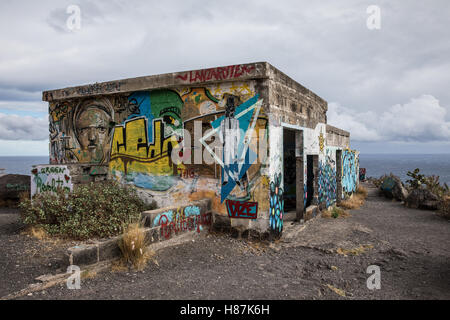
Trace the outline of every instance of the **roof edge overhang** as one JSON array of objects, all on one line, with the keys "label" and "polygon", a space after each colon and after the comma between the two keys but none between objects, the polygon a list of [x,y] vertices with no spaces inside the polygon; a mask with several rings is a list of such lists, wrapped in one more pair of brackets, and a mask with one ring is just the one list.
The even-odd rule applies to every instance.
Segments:
[{"label": "roof edge overhang", "polygon": [[269,78],[269,64],[266,62],[254,62],[256,63],[241,64],[219,67],[185,71],[154,75],[103,82],[59,89],[51,90],[43,92],[42,100],[49,102],[68,99],[121,93],[182,86],[205,85],[222,82],[241,81],[256,79],[264,79]]}]

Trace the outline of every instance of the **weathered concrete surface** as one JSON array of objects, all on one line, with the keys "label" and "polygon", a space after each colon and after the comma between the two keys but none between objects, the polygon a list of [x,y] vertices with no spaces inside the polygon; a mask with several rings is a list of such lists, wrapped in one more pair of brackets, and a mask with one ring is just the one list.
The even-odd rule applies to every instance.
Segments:
[{"label": "weathered concrete surface", "polygon": [[[155,257],[159,264],[152,263],[142,272],[118,272],[102,274],[95,278],[82,281],[80,290],[67,290],[63,285],[46,290],[45,294],[37,294],[23,299],[265,299],[450,299],[450,281],[449,222],[429,211],[407,209],[399,203],[377,196],[376,188],[370,188],[369,198],[361,209],[351,211],[351,217],[344,219],[313,219],[302,226],[287,224],[281,242],[268,244],[238,240],[222,235],[214,234],[159,251]],[[381,269],[381,289],[373,291],[366,288],[368,275],[365,269],[370,265],[378,265]],[[358,255],[341,253],[356,248],[363,248]],[[345,297],[336,294],[329,286],[343,290]]]},{"label": "weathered concrete surface", "polygon": [[335,127],[327,124],[326,128],[327,138],[327,146],[350,146],[350,134],[349,132]]},{"label": "weathered concrete surface", "polygon": [[173,87],[183,85],[201,85],[218,82],[227,81],[240,81],[254,79],[268,78],[268,68],[269,64],[266,62],[253,63],[196,70],[186,71],[148,76],[97,83],[61,89],[45,91],[43,93],[43,100],[48,102],[65,99],[120,93]]},{"label": "weathered concrete surface", "polygon": [[0,176],[0,205],[10,203],[17,203],[20,198],[20,195],[25,192],[30,192],[30,185],[31,181],[30,176],[26,175],[12,174],[8,174]]}]

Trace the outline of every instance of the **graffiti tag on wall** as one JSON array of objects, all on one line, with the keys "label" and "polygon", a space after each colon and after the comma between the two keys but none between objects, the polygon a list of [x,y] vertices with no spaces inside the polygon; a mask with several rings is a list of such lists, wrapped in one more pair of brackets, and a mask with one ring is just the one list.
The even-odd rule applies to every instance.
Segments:
[{"label": "graffiti tag on wall", "polygon": [[31,170],[32,175],[31,182],[31,196],[36,195],[34,194],[45,192],[49,192],[53,193],[60,189],[64,190],[65,192],[69,192],[73,190],[73,186],[72,181],[69,170],[67,166],[53,165],[44,165],[42,166],[36,166]]},{"label": "graffiti tag on wall", "polygon": [[171,237],[174,234],[187,231],[197,231],[198,233],[202,230],[202,226],[211,226],[211,213],[201,213],[199,207],[195,206],[187,206],[187,207],[176,209],[178,210],[170,210],[166,212],[160,214],[154,219],[153,223],[153,227],[161,226],[161,236],[167,239]]},{"label": "graffiti tag on wall", "polygon": [[252,219],[256,219],[257,217],[258,207],[258,203],[256,202],[234,201],[232,200],[226,200],[226,204],[228,212],[229,217],[231,218]]},{"label": "graffiti tag on wall", "polygon": [[178,75],[177,78],[183,81],[189,81],[189,83],[202,82],[213,80],[224,80],[238,78],[243,75],[250,74],[255,68],[254,66],[238,65],[233,65],[233,66],[213,68],[188,72],[182,75]]}]

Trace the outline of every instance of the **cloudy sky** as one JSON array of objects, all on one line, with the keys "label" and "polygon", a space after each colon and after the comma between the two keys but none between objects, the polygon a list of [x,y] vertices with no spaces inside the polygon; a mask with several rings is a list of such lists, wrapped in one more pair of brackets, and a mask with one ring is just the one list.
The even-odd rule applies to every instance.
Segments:
[{"label": "cloudy sky", "polygon": [[[168,1],[73,0],[69,1],[15,1],[1,0],[0,6],[0,155],[48,155],[48,131],[47,106],[41,99],[43,90],[145,75],[259,61],[267,61],[319,95],[329,102],[328,123],[351,131],[352,147],[367,153],[450,153],[450,37],[448,25],[450,14],[450,1],[376,1],[346,0],[314,1],[202,1],[198,0]],[[381,10],[381,29],[369,30],[366,22],[370,15],[366,11],[369,5],[377,5]],[[69,31],[67,7],[74,4],[81,9],[81,29]]]}]

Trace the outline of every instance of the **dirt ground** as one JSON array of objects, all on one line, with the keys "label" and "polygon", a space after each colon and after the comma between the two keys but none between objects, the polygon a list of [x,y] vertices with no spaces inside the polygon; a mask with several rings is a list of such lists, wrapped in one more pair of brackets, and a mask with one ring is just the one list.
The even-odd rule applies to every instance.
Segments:
[{"label": "dirt ground", "polygon": [[[157,263],[151,261],[143,271],[103,272],[90,279],[83,279],[79,290],[67,290],[65,283],[21,299],[263,299],[450,299],[450,222],[430,211],[407,209],[399,203],[378,196],[375,188],[370,188],[368,198],[362,208],[350,211],[350,218],[317,218],[303,225],[286,223],[281,240],[273,244],[234,239],[225,234],[213,234],[201,235],[188,242],[158,251],[155,257]],[[8,232],[1,228],[0,268],[2,285],[0,289],[0,296],[22,287],[40,273],[48,273],[53,267],[44,267],[48,260],[21,265],[21,260],[25,254],[19,252],[22,248],[9,248],[9,242],[20,236],[10,228]],[[366,283],[368,276],[366,270],[369,265],[378,265],[381,271],[381,290],[368,290]],[[20,279],[21,283],[13,284]]]},{"label": "dirt ground", "polygon": [[4,208],[0,208],[0,297],[23,289],[32,283],[35,283],[34,279],[41,275],[60,272],[64,272],[62,268],[64,265],[62,258],[67,248],[74,245],[74,242],[49,241],[41,241],[33,237],[27,233],[25,227],[20,221],[20,212],[18,209]]}]

